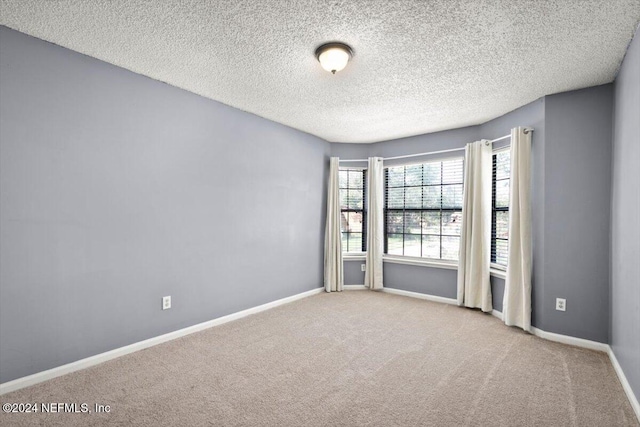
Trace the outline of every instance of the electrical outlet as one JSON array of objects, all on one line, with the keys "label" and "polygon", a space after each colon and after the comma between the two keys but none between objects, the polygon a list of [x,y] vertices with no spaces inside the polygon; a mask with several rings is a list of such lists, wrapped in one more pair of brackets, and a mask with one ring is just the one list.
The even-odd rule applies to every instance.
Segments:
[{"label": "electrical outlet", "polygon": [[361,270],[362,272],[366,271],[366,264],[361,264]]},{"label": "electrical outlet", "polygon": [[171,296],[166,296],[162,298],[162,310],[170,309],[171,307]]},{"label": "electrical outlet", "polygon": [[560,298],[556,298],[556,310],[561,311],[566,311],[566,299]]}]

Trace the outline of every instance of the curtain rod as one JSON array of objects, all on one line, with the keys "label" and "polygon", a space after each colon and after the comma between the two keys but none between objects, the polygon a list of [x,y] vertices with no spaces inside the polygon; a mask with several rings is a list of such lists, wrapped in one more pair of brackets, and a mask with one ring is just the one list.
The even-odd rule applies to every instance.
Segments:
[{"label": "curtain rod", "polygon": [[[461,148],[443,150],[406,155],[397,156],[385,158],[382,160],[393,160],[407,158],[422,156],[427,155],[431,155],[458,151],[465,150],[465,146]],[[367,162],[369,159],[340,159],[339,162]],[[494,139],[490,141],[491,143],[503,140],[511,137],[511,135],[509,134],[504,136]],[[532,128],[527,128],[523,131],[526,133],[532,132],[535,130]]]}]

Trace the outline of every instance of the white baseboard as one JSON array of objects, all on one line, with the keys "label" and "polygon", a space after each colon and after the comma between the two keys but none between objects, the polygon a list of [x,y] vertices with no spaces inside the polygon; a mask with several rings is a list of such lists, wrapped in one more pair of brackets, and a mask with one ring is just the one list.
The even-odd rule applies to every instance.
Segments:
[{"label": "white baseboard", "polygon": [[631,405],[639,422],[640,422],[640,404],[620,365],[614,353],[612,348],[608,346],[609,347],[607,352],[616,373]]},{"label": "white baseboard", "polygon": [[393,294],[406,296],[414,298],[422,299],[446,304],[457,305],[457,300],[455,299],[437,296],[415,292],[402,290],[394,288],[383,287],[381,291]]},{"label": "white baseboard", "polygon": [[318,288],[234,313],[208,321],[132,344],[57,367],[0,384],[0,395],[14,391],[73,372],[87,368],[104,362],[113,359],[197,332],[254,314],[310,296],[324,292],[324,287]]},{"label": "white baseboard", "polygon": [[560,334],[549,332],[533,327],[530,328],[533,335],[552,341],[575,346],[608,353],[609,344],[584,339]]},{"label": "white baseboard", "polygon": [[[556,342],[603,352],[607,353],[609,348],[609,344],[584,339],[560,334],[545,331],[532,326],[531,331],[532,334],[541,338]],[[494,309],[491,314],[501,320],[503,320],[503,313]]]},{"label": "white baseboard", "polygon": [[355,284],[357,285],[351,284],[353,285],[344,285],[343,288],[345,290],[367,290],[369,289],[362,284]]}]

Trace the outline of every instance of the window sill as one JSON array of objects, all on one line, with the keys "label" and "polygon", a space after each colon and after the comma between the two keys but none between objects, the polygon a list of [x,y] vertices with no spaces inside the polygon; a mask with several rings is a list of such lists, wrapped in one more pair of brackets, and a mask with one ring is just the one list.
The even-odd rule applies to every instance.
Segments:
[{"label": "window sill", "polygon": [[403,256],[393,256],[383,255],[383,261],[392,263],[408,265],[412,265],[428,267],[441,268],[446,269],[457,270],[457,263],[453,263],[449,262],[420,258]]},{"label": "window sill", "polygon": [[506,280],[506,271],[502,270],[503,269],[498,269],[491,267],[490,270],[490,275],[494,277],[500,278]]},{"label": "window sill", "polygon": [[[446,262],[414,257],[406,257],[383,255],[383,262],[398,264],[418,266],[434,268],[439,268],[453,270],[457,270],[457,263]],[[502,266],[497,267],[492,263],[490,270],[490,275],[501,279],[506,280],[506,271],[502,269]],[[366,253],[361,254],[346,254],[342,257],[344,262],[353,261],[366,261]]]}]

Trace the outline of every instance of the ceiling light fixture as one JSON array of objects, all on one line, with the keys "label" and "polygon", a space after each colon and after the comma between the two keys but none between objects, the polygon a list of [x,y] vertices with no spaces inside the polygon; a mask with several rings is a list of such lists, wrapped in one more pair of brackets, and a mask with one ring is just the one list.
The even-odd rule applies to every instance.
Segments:
[{"label": "ceiling light fixture", "polygon": [[353,51],[348,45],[337,42],[332,42],[319,46],[316,50],[315,54],[322,67],[333,74],[345,68],[348,62],[353,56]]}]

